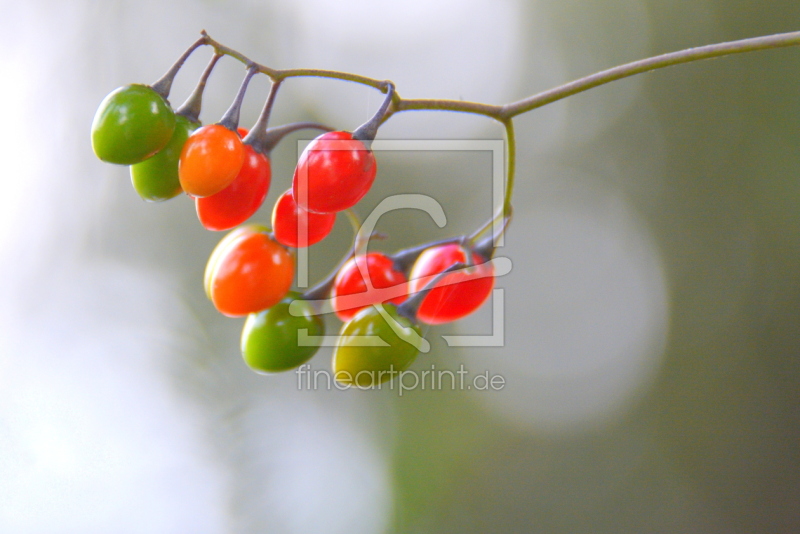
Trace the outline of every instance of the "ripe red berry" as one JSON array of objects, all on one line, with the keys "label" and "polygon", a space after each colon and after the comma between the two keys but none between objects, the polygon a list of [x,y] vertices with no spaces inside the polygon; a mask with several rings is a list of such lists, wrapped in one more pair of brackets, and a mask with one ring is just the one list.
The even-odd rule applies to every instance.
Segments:
[{"label": "ripe red berry", "polygon": [[340,131],[324,133],[312,141],[301,154],[294,174],[292,187],[293,197],[298,205],[308,211],[319,213],[332,213],[344,210],[353,206],[368,192],[375,178],[377,168],[373,153],[362,141],[354,139],[351,133]]},{"label": "ripe red berry", "polygon": [[208,262],[205,273],[205,290],[214,305],[222,314],[233,317],[242,316],[269,308],[281,300],[288,292],[292,284],[294,272],[294,259],[282,245],[274,241],[266,228],[258,225],[249,225],[237,229],[225,236],[214,250]]},{"label": "ripe red berry", "polygon": [[[440,324],[457,320],[477,310],[488,298],[494,286],[494,269],[491,263],[474,252],[472,258],[474,265],[468,269],[446,275],[424,298],[417,312],[417,319],[428,324]],[[466,255],[461,244],[453,243],[429,248],[422,253],[414,264],[409,277],[410,292],[414,293],[425,287],[427,281],[422,278],[440,273],[455,263],[466,263]]]},{"label": "ripe red berry", "polygon": [[331,231],[334,225],[336,217],[336,213],[311,213],[297,206],[292,196],[292,192],[290,188],[280,196],[274,207],[272,215],[272,223],[275,239],[283,245],[298,248],[312,245],[324,239]]},{"label": "ripe red berry", "polygon": [[206,229],[217,231],[228,230],[246,221],[261,207],[267,195],[271,178],[271,171],[269,159],[265,156],[257,152],[250,145],[244,145],[245,155],[244,163],[234,181],[223,190],[210,196],[195,199],[196,209],[199,220]]},{"label": "ripe red berry", "polygon": [[[385,255],[380,253],[367,253],[350,259],[340,270],[336,278],[332,294],[333,299],[332,304],[337,316],[343,321],[348,321],[365,307],[382,302],[390,302],[398,304],[406,300],[408,291],[408,284],[405,276],[402,272],[395,270],[393,261]],[[366,273],[369,278],[369,286],[361,274]],[[395,290],[388,292],[379,290],[393,287]]]}]

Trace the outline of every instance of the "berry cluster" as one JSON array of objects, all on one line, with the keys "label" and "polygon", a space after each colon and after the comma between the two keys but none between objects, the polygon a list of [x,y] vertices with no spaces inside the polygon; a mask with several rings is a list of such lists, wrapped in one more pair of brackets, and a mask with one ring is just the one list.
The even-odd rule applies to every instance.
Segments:
[{"label": "berry cluster", "polygon": [[[486,300],[494,287],[494,243],[510,222],[516,152],[513,117],[583,91],[630,76],[683,63],[744,52],[800,45],[800,31],[693,48],[652,57],[611,68],[503,106],[451,100],[401,99],[392,83],[349,73],[310,69],[276,70],[256,63],[215,41],[204,33],[153,86],[129,85],[112,92],[100,105],[92,126],[92,147],[100,160],[130,166],[134,188],[145,201],[162,201],[184,192],[195,202],[199,220],[207,230],[233,230],[215,247],[205,271],[205,290],[217,310],[230,317],[247,316],[240,346],[245,360],[256,371],[275,372],[298,367],[314,355],[324,335],[323,308],[327,302],[344,324],[337,339],[333,362],[336,380],[366,388],[384,381],[408,367],[425,345],[418,325],[453,322],[478,309]],[[370,189],[378,171],[371,144],[380,126],[395,113],[411,110],[443,110],[475,114],[494,119],[505,128],[507,159],[504,203],[494,218],[470,235],[399,251],[391,255],[365,252],[369,237],[356,236],[352,252],[347,254],[336,271],[312,289],[301,294],[293,291],[294,249],[311,246],[329,235],[338,212],[351,209]],[[304,76],[325,77],[363,84],[387,94],[374,117],[350,133],[314,123],[295,123],[269,129],[269,116],[278,88],[285,79]],[[324,131],[301,153],[290,188],[280,196],[272,212],[271,229],[258,225],[241,226],[258,210],[267,195],[271,177],[269,152],[289,133],[302,128]],[[248,70],[236,98],[219,122],[201,127],[199,120],[203,88],[215,64],[224,55],[245,63]],[[190,98],[175,112],[167,101],[172,81],[189,54],[204,44],[213,47],[215,53]],[[270,77],[272,86],[260,117],[250,131],[238,127],[240,107],[250,79],[259,72]]]},{"label": "berry cluster", "polygon": [[[239,112],[250,79],[260,72],[269,74],[270,70],[247,60],[247,73],[230,108],[217,123],[202,126],[199,120],[203,90],[215,65],[227,50],[204,34],[153,86],[131,85],[115,90],[103,100],[92,123],[92,146],[98,158],[109,163],[130,165],[133,188],[146,201],[163,201],[185,192],[195,203],[199,222],[208,230],[232,230],[217,244],[208,261],[204,279],[206,294],[219,312],[230,317],[246,317],[240,348],[246,363],[256,371],[272,373],[295,368],[309,360],[317,352],[326,329],[320,315],[330,308],[343,322],[333,357],[334,376],[340,382],[366,388],[388,380],[412,363],[423,344],[419,323],[439,324],[457,320],[476,310],[487,300],[494,286],[494,236],[479,238],[490,225],[485,225],[473,235],[418,246],[390,255],[365,251],[369,238],[356,237],[353,248],[330,276],[303,294],[292,290],[295,267],[293,250],[318,243],[331,232],[338,212],[349,210],[368,193],[377,175],[377,163],[370,146],[381,124],[389,117],[395,94],[393,83],[384,81],[376,87],[387,95],[372,119],[349,133],[313,123],[296,123],[269,129],[269,116],[282,78],[272,77],[272,87],[261,114],[250,131],[239,127]],[[323,131],[300,155],[290,189],[281,194],[272,211],[271,228],[256,224],[242,225],[262,206],[271,182],[270,152],[287,134],[304,127]],[[175,112],[167,101],[172,81],[188,56],[199,46],[212,44],[216,51],[189,99]],[[503,212],[504,230],[510,217],[510,210]]]}]

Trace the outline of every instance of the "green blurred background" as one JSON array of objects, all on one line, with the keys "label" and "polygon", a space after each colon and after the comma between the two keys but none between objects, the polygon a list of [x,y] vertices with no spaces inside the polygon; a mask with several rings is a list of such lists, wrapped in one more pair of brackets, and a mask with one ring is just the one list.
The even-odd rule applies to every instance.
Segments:
[{"label": "green blurred background", "polygon": [[[717,42],[800,29],[800,3],[793,1],[692,0],[357,2],[159,1],[39,1],[0,3],[3,187],[0,211],[0,532],[281,532],[791,533],[800,527],[800,49],[769,51],[680,66],[614,83],[517,118],[519,160],[514,221],[499,254],[513,260],[512,274],[498,279],[495,301],[459,323],[426,330],[434,349],[414,365],[504,376],[503,390],[346,391],[298,388],[297,375],[259,376],[246,369],[237,348],[243,321],[220,317],[203,295],[202,274],[207,256],[221,236],[202,230],[185,196],[157,206],[139,200],[126,170],[95,161],[89,143],[90,120],[103,96],[121,84],[155,81],[204,28],[218,40],[269,66],[339,69],[394,80],[402,96],[506,103],[604,68],[665,52]],[[377,227],[391,238],[375,247],[387,250],[471,231],[492,213],[491,160],[487,152],[379,153],[379,180],[357,211],[364,217],[387,194],[424,193],[441,202],[449,222],[442,230],[418,210],[390,213]],[[382,99],[377,92],[337,81],[299,80],[284,84],[276,104],[274,123],[311,119],[350,130],[370,116]],[[395,116],[378,134],[383,139],[502,139],[502,129],[486,119],[449,113],[415,112]],[[223,59],[209,84],[202,120],[215,122],[227,107],[244,73],[240,63]],[[327,273],[348,245],[351,231],[342,217],[333,235],[308,253],[312,281]],[[256,220],[268,221],[274,199],[289,186],[300,134],[275,149],[271,194]],[[209,55],[203,50],[190,60],[172,90],[175,106],[187,96]],[[495,335],[499,313],[503,347],[449,347],[441,335]],[[261,76],[252,82],[241,123],[253,124],[269,83]],[[313,369],[327,369],[331,352],[323,350],[311,363]]]}]

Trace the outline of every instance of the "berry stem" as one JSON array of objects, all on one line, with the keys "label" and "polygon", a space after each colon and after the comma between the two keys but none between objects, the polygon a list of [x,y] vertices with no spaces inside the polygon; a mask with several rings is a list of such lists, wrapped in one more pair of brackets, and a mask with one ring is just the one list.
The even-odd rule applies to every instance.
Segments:
[{"label": "berry stem", "polygon": [[[506,169],[505,192],[502,206],[494,217],[470,235],[469,240],[473,242],[491,227],[494,228],[492,240],[499,239],[505,231],[510,221],[512,213],[512,200],[516,166],[516,140],[512,118],[504,121],[506,133],[506,160],[507,164]],[[495,242],[495,247],[499,244]]]},{"label": "berry stem", "polygon": [[235,98],[233,102],[221,119],[218,124],[219,124],[235,132],[237,130],[239,122],[241,106],[250,80],[259,70],[253,65],[248,65],[246,76],[243,80]]},{"label": "berry stem", "polygon": [[664,54],[614,67],[537,94],[504,106],[498,118],[509,118],[601,85],[638,74],[675,65],[740,53],[800,45],[800,31],[798,31],[708,45]]},{"label": "berry stem", "polygon": [[[463,235],[430,242],[400,250],[388,256],[392,261],[395,270],[408,274],[419,256],[426,250],[430,248],[448,244],[459,243],[489,260],[493,255],[497,240],[504,234],[511,220],[511,212],[509,211],[507,216],[502,217],[500,228],[496,228],[492,235],[477,241],[481,234],[493,226],[494,221],[498,221],[497,217],[492,218],[469,236]],[[467,262],[472,263],[471,257],[467,255]]]},{"label": "berry stem", "polygon": [[459,243],[463,240],[465,236],[459,236],[430,242],[401,250],[388,256],[392,260],[395,270],[400,271],[407,275],[419,256],[426,250],[433,247],[454,243]]},{"label": "berry stem", "polygon": [[453,272],[468,267],[463,263],[457,262],[431,278],[422,289],[413,294],[405,301],[397,307],[398,314],[410,320],[417,324],[417,312],[424,299],[427,295],[444,277]]},{"label": "berry stem", "polygon": [[176,113],[184,116],[191,122],[198,123],[201,111],[203,94],[207,81],[217,62],[223,56],[219,54],[214,54],[202,74],[195,88],[192,93],[179,109]]},{"label": "berry stem", "polygon": [[276,96],[281,82],[275,80],[270,87],[270,91],[264,106],[256,122],[248,134],[243,140],[243,142],[252,146],[254,150],[268,157],[271,147],[266,147],[265,144],[269,120]]},{"label": "berry stem", "polygon": [[[387,98],[378,114],[378,125],[387,120],[395,113],[414,110],[461,112],[482,115],[496,120],[504,125],[506,131],[508,158],[506,192],[502,211],[491,221],[494,225],[510,215],[515,169],[515,142],[512,118],[545,105],[599,86],[634,75],[675,65],[740,53],[800,45],[800,31],[770,35],[698,47],[664,54],[614,67],[573,81],[505,105],[494,105],[472,102],[441,99],[403,99],[388,82],[344,72],[315,69],[299,69],[277,70],[254,62],[242,54],[217,42],[203,30],[201,39],[194,45],[207,44],[213,46],[217,54],[228,55],[267,75],[276,83],[291,77],[317,77],[330,78],[357,83],[388,92]],[[485,226],[478,233],[485,231]]]},{"label": "berry stem", "polygon": [[304,129],[314,129],[326,132],[335,130],[328,126],[319,123],[311,122],[296,122],[276,127],[269,128],[266,132],[263,142],[264,153],[268,155],[275,146],[286,136],[296,131]]},{"label": "berry stem", "polygon": [[382,123],[393,100],[395,89],[393,82],[386,81],[386,96],[382,104],[373,117],[353,131],[352,135],[353,139],[359,140],[369,147],[376,135],[379,127]]},{"label": "berry stem", "polygon": [[[439,99],[404,99],[395,92],[392,97],[393,106],[386,114],[385,119],[397,112],[416,110],[461,112],[483,115],[504,123],[512,117],[598,86],[634,75],[675,65],[740,53],[800,45],[800,31],[796,31],[715,44],[678,51],[632,62],[596,73],[505,105],[494,105],[457,100]],[[386,81],[344,72],[315,69],[297,69],[277,70],[254,62],[242,54],[217,42],[203,31],[202,43],[213,46],[217,53],[230,56],[268,75],[274,82],[292,77],[323,77],[358,83],[384,91]]]},{"label": "berry stem", "polygon": [[502,212],[502,219],[510,219],[512,210],[511,202],[513,194],[516,166],[516,140],[513,120],[509,118],[504,121],[506,136],[507,164],[505,188],[505,193]]},{"label": "berry stem", "polygon": [[512,216],[510,210],[503,219],[499,229],[495,228],[491,235],[485,237],[478,241],[474,241],[475,238],[471,238],[472,246],[472,250],[487,261],[493,258],[497,246],[500,239],[507,229],[510,223]]},{"label": "berry stem", "polygon": [[[312,301],[312,305],[319,311],[330,295],[332,289],[337,275],[344,266],[356,253],[356,247],[354,246],[344,254],[337,266],[322,280],[314,286],[305,291],[301,297],[302,299]],[[382,238],[382,234],[374,233],[368,237],[368,241],[377,238]]]},{"label": "berry stem", "polygon": [[[240,53],[215,41],[203,30],[202,37],[185,55],[201,44],[208,44],[214,47],[216,54],[228,55],[247,65],[251,72],[257,71],[268,75],[275,85],[289,77],[317,77],[330,78],[357,83],[378,89],[388,94],[383,104],[374,117],[353,132],[354,137],[368,142],[373,140],[378,127],[395,113],[414,110],[462,112],[486,116],[503,124],[506,132],[507,162],[505,193],[502,208],[493,219],[468,238],[473,241],[491,227],[495,227],[492,238],[501,236],[510,219],[516,163],[516,142],[512,118],[516,116],[579,93],[617,80],[643,73],[680,64],[741,53],[800,45],[800,31],[777,34],[714,44],[668,53],[610,68],[505,105],[497,105],[442,99],[403,99],[389,82],[349,73],[315,69],[299,69],[277,70],[256,63]],[[235,116],[238,124],[238,105]],[[498,225],[502,225],[502,231],[497,230]],[[401,258],[413,257],[411,253]]]},{"label": "berry stem", "polygon": [[342,258],[335,268],[322,280],[314,286],[305,291],[301,296],[301,299],[311,301],[315,309],[319,312],[321,303],[330,296],[336,277],[341,269],[350,259],[354,255],[351,248]]},{"label": "berry stem", "polygon": [[159,94],[166,100],[169,95],[173,81],[180,69],[191,54],[199,47],[208,43],[208,36],[203,32],[202,37],[193,43],[161,78],[151,85],[151,88]]},{"label": "berry stem", "polygon": [[203,30],[201,33],[207,44],[213,46],[216,52],[233,58],[247,65],[253,65],[257,67],[259,71],[270,77],[272,81],[280,81],[292,77],[317,77],[330,78],[357,83],[378,89],[383,90],[385,82],[364,76],[344,72],[319,69],[295,69],[279,70],[258,64],[239,52],[220,43],[212,38]]}]

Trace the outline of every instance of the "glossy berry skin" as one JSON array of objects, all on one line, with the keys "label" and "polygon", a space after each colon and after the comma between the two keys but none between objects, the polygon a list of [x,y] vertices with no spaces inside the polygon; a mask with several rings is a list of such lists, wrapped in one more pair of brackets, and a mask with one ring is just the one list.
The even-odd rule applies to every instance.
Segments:
[{"label": "glossy berry skin", "polygon": [[373,153],[361,141],[353,139],[351,133],[340,131],[324,133],[312,141],[301,154],[293,178],[293,197],[297,204],[308,211],[320,213],[334,213],[351,207],[366,195],[375,179],[377,167]]},{"label": "glossy berry skin", "polygon": [[[333,355],[333,364],[334,378],[340,383],[354,385],[364,388],[371,387],[387,381],[395,377],[396,373],[407,369],[416,358],[419,350],[409,341],[422,334],[419,328],[406,318],[399,315],[395,306],[391,304],[379,305],[403,328],[407,329],[405,333],[398,335],[375,307],[371,306],[364,309],[342,326]],[[361,336],[378,336],[388,345],[382,346],[364,346]]]},{"label": "glossy berry skin", "polygon": [[188,194],[195,197],[205,197],[218,193],[232,183],[241,169],[245,159],[245,150],[239,134],[219,124],[214,124],[201,127],[192,134],[184,145],[179,162],[179,177],[182,188]]},{"label": "glossy berry skin", "polygon": [[152,156],[165,147],[171,138],[175,127],[176,117],[166,100],[148,85],[134,84],[116,89],[102,101],[94,117],[91,132],[92,147],[97,157],[105,162],[129,165],[138,163]]},{"label": "glossy berry skin", "polygon": [[294,259],[284,247],[272,239],[267,228],[257,225],[247,225],[234,230],[224,237],[214,250],[207,264],[205,274],[205,287],[207,295],[220,313],[232,317],[243,316],[261,311],[273,306],[286,296],[292,284],[294,272]]},{"label": "glossy berry skin", "polygon": [[[373,304],[384,301],[399,304],[406,300],[408,291],[408,284],[405,276],[402,272],[395,270],[393,262],[389,257],[380,253],[367,253],[350,259],[340,270],[336,277],[332,295],[333,299],[332,304],[337,316],[343,321],[349,320],[362,309]],[[397,291],[393,298],[381,298],[385,295],[375,289],[396,287]],[[367,284],[363,277],[362,272],[368,273],[372,287],[368,289]],[[353,296],[349,299],[343,300],[344,296]]]},{"label": "glossy berry skin", "polygon": [[[323,320],[315,311],[310,303],[301,299],[299,293],[291,292],[278,303],[266,310],[248,316],[241,336],[241,349],[244,360],[250,368],[258,372],[275,373],[295,368],[306,362],[317,352],[319,345],[314,343],[313,337],[323,336],[325,330]],[[289,313],[289,306],[294,301],[298,302],[295,306],[300,308],[301,313],[298,317]],[[298,336],[302,329],[309,338],[308,345],[301,345]]]},{"label": "glossy berry skin", "polygon": [[272,218],[272,224],[275,237],[277,241],[287,246],[298,248],[313,245],[325,238],[331,231],[335,223],[336,213],[311,213],[297,206],[292,196],[292,192],[290,188],[279,197],[273,209]]},{"label": "glossy berry skin", "polygon": [[192,121],[181,115],[176,115],[176,122],[172,137],[166,146],[155,155],[130,167],[132,184],[141,198],[147,201],[163,201],[174,197],[182,192],[178,174],[178,162],[184,144],[193,131],[201,125]]},{"label": "glossy berry skin", "polygon": [[[417,320],[429,324],[441,324],[457,320],[477,310],[489,297],[494,286],[494,269],[491,263],[473,252],[473,266],[466,271],[456,272],[447,275],[426,295],[418,309]],[[466,255],[460,244],[447,244],[426,249],[416,261],[409,276],[410,293],[414,293],[424,288],[427,283],[420,278],[438,274],[458,262],[465,263]]]},{"label": "glossy berry skin", "polygon": [[217,193],[210,196],[195,199],[196,211],[200,222],[206,229],[216,231],[228,230],[246,221],[261,207],[267,195],[271,179],[271,170],[269,158],[257,152],[250,145],[244,145],[245,156],[243,165],[233,182],[224,189]]}]

